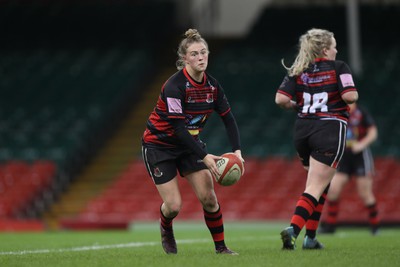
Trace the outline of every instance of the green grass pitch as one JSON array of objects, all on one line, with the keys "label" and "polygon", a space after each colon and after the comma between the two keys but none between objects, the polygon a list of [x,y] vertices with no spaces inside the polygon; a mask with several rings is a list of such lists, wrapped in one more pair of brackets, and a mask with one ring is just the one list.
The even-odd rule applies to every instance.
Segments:
[{"label": "green grass pitch", "polygon": [[367,267],[372,266],[400,266],[400,228],[383,228],[377,236],[372,236],[367,228],[339,228],[335,235],[318,235],[318,239],[327,247],[320,251],[302,251],[301,246],[303,232],[297,240],[297,251],[281,251],[280,231],[287,225],[282,223],[260,222],[225,222],[225,236],[227,245],[233,250],[241,254],[237,256],[223,255],[215,255],[210,233],[203,222],[184,222],[177,220],[174,225],[178,248],[178,255],[166,255],[161,248],[158,224],[154,222],[133,224],[129,231],[66,231],[35,233],[0,233],[0,266],[36,267],[51,266],[61,267],[66,266],[78,267],[83,266],[102,266],[106,267],[123,266],[146,266],[171,267],[183,266],[187,267],[198,266],[238,267],[261,266],[305,266],[309,267],[318,266],[353,266]]}]

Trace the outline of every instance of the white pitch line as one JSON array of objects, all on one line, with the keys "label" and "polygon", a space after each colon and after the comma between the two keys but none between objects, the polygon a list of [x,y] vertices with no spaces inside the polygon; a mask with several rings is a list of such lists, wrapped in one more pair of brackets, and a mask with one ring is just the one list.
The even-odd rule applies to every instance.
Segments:
[{"label": "white pitch line", "polygon": [[[0,252],[0,255],[17,255],[34,254],[55,253],[72,252],[76,252],[96,250],[112,249],[121,248],[127,248],[138,247],[151,246],[160,245],[160,242],[134,242],[132,243],[119,244],[109,245],[98,245],[78,247],[69,248],[53,249],[26,250],[20,251],[16,251]],[[210,242],[210,239],[199,239],[195,240],[178,240],[177,243],[180,244],[186,244],[197,243]]]},{"label": "white pitch line", "polygon": [[[87,246],[67,248],[55,249],[46,249],[30,250],[16,251],[0,252],[0,256],[3,255],[15,255],[38,254],[52,253],[75,252],[89,251],[100,250],[110,249],[123,248],[129,248],[136,247],[153,246],[160,245],[160,242],[133,242],[129,243],[122,244],[106,245],[99,245]],[[201,243],[212,242],[212,239],[194,239],[190,240],[177,240],[176,242],[179,244],[186,244]],[[239,239],[249,241],[261,238],[247,237],[249,238],[243,238]],[[271,237],[264,237],[260,239],[276,239]]]}]

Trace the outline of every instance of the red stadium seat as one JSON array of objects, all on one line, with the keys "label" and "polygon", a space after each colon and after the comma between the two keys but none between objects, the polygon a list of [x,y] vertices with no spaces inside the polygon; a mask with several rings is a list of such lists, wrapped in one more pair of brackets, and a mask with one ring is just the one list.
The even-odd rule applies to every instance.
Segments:
[{"label": "red stadium seat", "polygon": [[[253,159],[246,161],[246,173],[236,185],[225,187],[215,184],[215,188],[225,220],[258,220],[262,219],[275,220],[289,220],[292,216],[295,205],[304,188],[307,174],[297,159],[272,158],[263,160]],[[159,206],[162,202],[151,180],[148,176],[141,161],[139,160],[133,162],[102,195],[92,201],[81,214],[79,218],[110,218],[124,218],[128,220],[159,220]],[[390,159],[386,161],[379,158],[377,166],[377,173],[386,173],[386,176],[381,178],[384,182],[375,185],[382,220],[400,220],[400,210],[394,203],[400,201],[400,197],[397,197],[397,192],[400,187],[400,164]],[[340,220],[355,221],[366,220],[367,214],[360,199],[354,193],[354,184],[349,184],[343,193],[343,207],[340,213]],[[201,205],[194,194],[190,185],[185,179],[180,178],[179,180],[183,202],[183,206],[179,216],[179,220],[203,220],[203,213]]]},{"label": "red stadium seat", "polygon": [[32,164],[22,161],[9,161],[0,166],[0,218],[13,218],[19,215],[23,210],[31,205],[34,200],[50,183],[55,174],[56,169],[54,164],[51,162],[33,162]]}]

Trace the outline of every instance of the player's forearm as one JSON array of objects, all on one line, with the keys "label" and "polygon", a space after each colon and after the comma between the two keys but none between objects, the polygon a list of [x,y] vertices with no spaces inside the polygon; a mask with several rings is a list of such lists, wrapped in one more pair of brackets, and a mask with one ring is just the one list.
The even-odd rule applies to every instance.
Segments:
[{"label": "player's forearm", "polygon": [[373,127],[368,128],[367,133],[365,137],[359,141],[365,148],[372,144],[377,139],[378,135],[377,127],[375,126],[371,126]]}]

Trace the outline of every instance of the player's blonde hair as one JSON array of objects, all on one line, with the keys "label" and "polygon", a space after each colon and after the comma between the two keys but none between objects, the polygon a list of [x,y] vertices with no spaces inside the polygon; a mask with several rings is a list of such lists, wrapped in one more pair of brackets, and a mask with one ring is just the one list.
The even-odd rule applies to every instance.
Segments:
[{"label": "player's blonde hair", "polygon": [[199,42],[203,42],[208,50],[208,45],[204,38],[203,39],[197,29],[188,29],[185,33],[183,38],[180,43],[177,51],[178,59],[176,62],[176,66],[179,71],[185,67],[185,63],[183,58],[186,54],[187,53],[187,49],[191,44]]},{"label": "player's blonde hair", "polygon": [[324,56],[323,51],[324,48],[329,49],[332,43],[332,39],[334,36],[334,34],[327,30],[313,28],[309,30],[299,38],[299,51],[292,66],[288,67],[284,64],[284,60],[282,58],[282,64],[288,72],[288,75],[291,76],[300,75],[304,70],[308,68],[311,63],[315,61],[315,59]]}]

